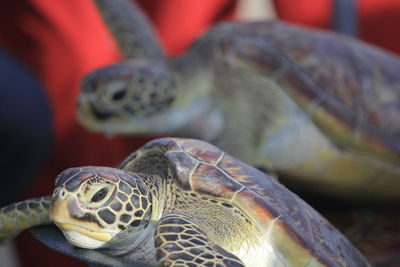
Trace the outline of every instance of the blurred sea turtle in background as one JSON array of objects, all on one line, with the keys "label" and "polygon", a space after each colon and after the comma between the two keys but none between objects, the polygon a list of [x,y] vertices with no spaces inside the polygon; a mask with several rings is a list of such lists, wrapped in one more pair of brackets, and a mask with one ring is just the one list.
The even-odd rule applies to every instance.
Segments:
[{"label": "blurred sea turtle in background", "polygon": [[33,225],[54,222],[61,230],[68,241],[74,246],[90,249],[99,249],[102,253],[132,261],[145,262],[162,266],[351,266],[370,266],[362,254],[337,230],[311,207],[276,181],[254,168],[230,156],[212,145],[199,140],[165,138],[151,141],[129,156],[121,165],[121,169],[101,167],[84,167],[67,169],[57,177],[55,190],[51,197],[29,200],[0,209],[0,237],[5,238]]},{"label": "blurred sea turtle in background", "polygon": [[[163,57],[155,37],[144,40],[141,36],[149,36],[151,26],[144,23],[135,28],[134,22],[129,28],[129,2],[125,8],[104,8],[110,12],[121,10],[125,12],[105,16],[118,40],[123,40],[122,36],[130,36],[122,47],[127,47],[130,39],[138,51],[146,49],[145,58],[135,55],[129,60],[100,69],[85,77],[78,103],[78,119],[88,129],[109,134],[171,135],[197,138],[213,143],[242,160],[257,167],[268,167],[270,163],[285,184],[306,190],[348,198],[375,201],[379,199],[400,199],[400,59],[395,55],[343,35],[296,26],[277,21],[261,22],[236,22],[219,24],[200,37],[184,55],[174,58]],[[132,37],[136,33],[139,43]],[[107,1],[117,5],[117,1]],[[127,34],[128,28],[133,34]]]}]

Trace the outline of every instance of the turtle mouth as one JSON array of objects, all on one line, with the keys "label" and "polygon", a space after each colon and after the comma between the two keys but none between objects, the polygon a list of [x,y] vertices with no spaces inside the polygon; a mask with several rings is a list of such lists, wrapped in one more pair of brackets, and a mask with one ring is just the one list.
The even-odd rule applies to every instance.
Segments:
[{"label": "turtle mouth", "polygon": [[114,235],[114,234],[106,232],[102,232],[96,231],[83,227],[82,226],[70,223],[63,223],[54,221],[55,225],[63,231],[73,231],[78,232],[93,239],[103,242],[107,242],[111,240]]},{"label": "turtle mouth", "polygon": [[[103,112],[93,108],[91,104],[86,103],[78,105],[78,109],[76,115],[78,122],[83,126],[89,130],[95,132],[99,132],[104,133],[108,135],[120,134],[127,135],[131,135],[140,130],[130,129],[134,127],[132,127],[129,120],[124,120],[123,118],[115,116],[115,114],[108,112]],[[84,103],[84,100],[80,101]]]},{"label": "turtle mouth", "polygon": [[70,244],[77,247],[89,249],[95,249],[99,248],[103,246],[113,238],[113,234],[104,232],[99,232],[88,229],[74,224],[54,222],[57,227],[63,232],[63,234]]},{"label": "turtle mouth", "polygon": [[62,200],[53,201],[50,210],[50,216],[55,225],[61,230],[68,241],[73,245],[84,248],[97,248],[103,245],[114,237],[118,233],[113,229],[106,229],[97,223],[97,221],[93,218],[83,220],[83,219],[72,215],[76,213],[76,198],[67,197]]}]

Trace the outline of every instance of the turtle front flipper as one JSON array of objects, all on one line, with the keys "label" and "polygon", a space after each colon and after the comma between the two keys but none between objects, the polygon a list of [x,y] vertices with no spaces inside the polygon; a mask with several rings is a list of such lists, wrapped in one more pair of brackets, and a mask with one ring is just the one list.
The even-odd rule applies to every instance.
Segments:
[{"label": "turtle front flipper", "polygon": [[21,231],[37,225],[50,224],[51,222],[49,215],[49,210],[51,198],[50,196],[45,196],[47,197],[36,198],[23,201],[6,206],[0,209],[0,242],[12,237],[16,235]]},{"label": "turtle front flipper", "polygon": [[161,218],[155,233],[155,244],[157,261],[159,266],[199,266],[244,266],[243,262],[236,256],[217,245],[212,243],[206,235],[196,223],[187,215],[179,213],[169,213]]},{"label": "turtle front flipper", "polygon": [[95,3],[109,29],[115,38],[123,54],[127,58],[155,58],[162,57],[164,53],[150,22],[146,16],[140,9],[134,1],[124,0],[115,0],[111,1],[105,0],[94,0]]}]

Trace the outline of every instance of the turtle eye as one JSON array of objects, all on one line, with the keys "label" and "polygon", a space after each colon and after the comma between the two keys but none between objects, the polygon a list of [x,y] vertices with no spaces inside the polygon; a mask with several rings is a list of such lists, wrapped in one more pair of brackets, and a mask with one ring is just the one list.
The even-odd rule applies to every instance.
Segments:
[{"label": "turtle eye", "polygon": [[78,197],[84,207],[95,209],[107,205],[111,202],[116,193],[116,189],[115,184],[107,183],[98,183],[98,181],[88,181],[81,189]]},{"label": "turtle eye", "polygon": [[128,83],[127,85],[126,81],[121,80],[119,81],[112,81],[103,86],[101,91],[99,91],[99,93],[95,99],[99,101],[108,105],[114,105],[118,106],[123,104],[124,103],[129,100],[128,98],[129,90]]},{"label": "turtle eye", "polygon": [[90,201],[93,202],[99,202],[105,198],[106,197],[109,190],[109,188],[107,187],[105,187],[101,189],[94,194]]},{"label": "turtle eye", "polygon": [[123,100],[127,93],[127,89],[125,88],[123,88],[115,92],[112,96],[112,100],[114,101],[118,101]]}]

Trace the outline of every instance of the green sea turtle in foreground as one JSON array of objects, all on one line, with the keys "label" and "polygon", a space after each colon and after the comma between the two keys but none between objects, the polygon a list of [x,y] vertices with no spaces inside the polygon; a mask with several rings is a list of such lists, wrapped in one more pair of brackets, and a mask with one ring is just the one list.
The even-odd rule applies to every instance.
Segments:
[{"label": "green sea turtle in foreground", "polygon": [[54,222],[61,230],[68,241],[76,247],[98,249],[106,254],[115,255],[137,261],[166,266],[260,266],[370,266],[363,255],[336,229],[312,208],[289,190],[260,171],[232,157],[210,144],[198,140],[165,138],[151,141],[128,157],[121,165],[121,169],[101,167],[68,168],[58,176],[52,197],[30,200],[1,209],[0,222],[0,237],[5,237],[32,225]]},{"label": "green sea turtle in foreground", "polygon": [[[253,166],[272,166],[285,184],[308,190],[349,198],[375,201],[379,199],[400,199],[400,72],[400,60],[397,56],[343,35],[304,28],[276,21],[269,22],[224,23],[214,27],[197,40],[184,55],[174,58],[164,58],[151,44],[148,59],[137,57],[96,71],[83,79],[83,87],[78,103],[78,117],[80,122],[90,130],[111,134],[148,134],[190,137],[205,140],[214,144]],[[140,32],[146,24],[142,24],[140,28],[132,26],[132,31]],[[114,26],[114,32],[118,37],[118,27]],[[120,25],[124,21],[121,14]]]}]

